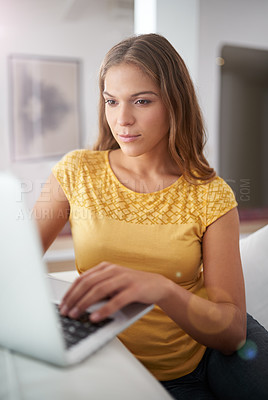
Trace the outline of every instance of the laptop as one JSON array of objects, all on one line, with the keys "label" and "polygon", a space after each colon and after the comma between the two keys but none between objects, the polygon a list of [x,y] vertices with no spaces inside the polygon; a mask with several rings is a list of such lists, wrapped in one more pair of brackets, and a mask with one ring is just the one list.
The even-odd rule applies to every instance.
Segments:
[{"label": "laptop", "polygon": [[11,174],[3,171],[0,175],[0,219],[1,223],[0,232],[0,345],[32,357],[60,366],[66,366],[78,363],[92,354],[125,329],[152,309],[154,305],[147,305],[140,303],[134,303],[130,304],[100,323],[92,324],[89,319],[89,313],[99,308],[104,302],[98,303],[89,308],[77,321],[59,315],[58,306],[62,297],[71,283],[49,276],[42,255],[42,250],[39,236],[33,219],[22,198],[21,183]]}]

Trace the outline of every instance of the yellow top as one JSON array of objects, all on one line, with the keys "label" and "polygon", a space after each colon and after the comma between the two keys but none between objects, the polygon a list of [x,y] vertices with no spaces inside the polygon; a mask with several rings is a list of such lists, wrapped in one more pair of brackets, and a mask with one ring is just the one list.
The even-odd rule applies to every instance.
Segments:
[{"label": "yellow top", "polygon": [[[76,150],[68,154],[53,168],[53,172],[64,191],[70,203],[70,218],[76,258],[76,267],[80,274],[103,261],[107,261],[132,268],[161,274],[194,293],[206,298],[206,292],[203,286],[202,260],[201,243],[206,227],[237,205],[232,189],[218,176],[211,183],[196,185],[188,183],[182,176],[170,186],[152,193],[137,193],[125,187],[114,174],[110,166],[108,156],[109,151]],[[156,305],[153,310],[119,335],[120,339],[133,354],[160,380],[171,380],[189,373],[195,369],[204,354],[205,348],[194,340],[187,334]]]}]

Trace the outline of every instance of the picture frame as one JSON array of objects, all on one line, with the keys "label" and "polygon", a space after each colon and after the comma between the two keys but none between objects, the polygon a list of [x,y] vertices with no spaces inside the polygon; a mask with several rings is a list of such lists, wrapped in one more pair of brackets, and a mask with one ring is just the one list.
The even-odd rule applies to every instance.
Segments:
[{"label": "picture frame", "polygon": [[68,58],[11,54],[9,60],[10,119],[11,133],[11,159],[16,162],[60,157],[68,152],[81,146],[81,105],[80,99],[81,77],[81,60]]}]

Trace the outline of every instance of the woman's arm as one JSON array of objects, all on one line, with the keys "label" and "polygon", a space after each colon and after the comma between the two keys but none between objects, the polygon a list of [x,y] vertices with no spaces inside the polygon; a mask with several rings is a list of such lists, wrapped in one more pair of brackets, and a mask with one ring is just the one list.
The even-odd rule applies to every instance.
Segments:
[{"label": "woman's arm", "polygon": [[198,342],[210,347],[215,348],[227,354],[233,353],[246,338],[246,312],[243,277],[239,251],[239,222],[237,210],[233,209],[208,227],[203,239],[203,253],[204,279],[208,294],[208,300],[201,298],[161,275],[152,273],[138,271],[104,262],[88,271],[79,277],[64,297],[61,306],[61,313],[75,318],[89,306],[108,296],[112,298],[97,312],[90,317],[96,321],[105,318],[130,302],[137,301],[156,304],[184,330]]},{"label": "woman's arm", "polygon": [[36,221],[44,251],[45,252],[53,242],[68,220],[69,216],[70,208],[69,202],[64,193],[59,183],[53,174],[51,174],[43,188],[39,198],[36,203],[33,210],[33,215]]}]

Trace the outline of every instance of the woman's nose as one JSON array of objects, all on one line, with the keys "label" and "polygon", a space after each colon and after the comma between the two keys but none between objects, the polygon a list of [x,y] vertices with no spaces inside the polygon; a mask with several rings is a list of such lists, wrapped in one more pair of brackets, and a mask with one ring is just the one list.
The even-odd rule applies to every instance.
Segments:
[{"label": "woman's nose", "polygon": [[118,124],[122,126],[131,125],[134,123],[135,119],[131,109],[131,106],[129,105],[120,105],[118,109],[117,122]]}]

